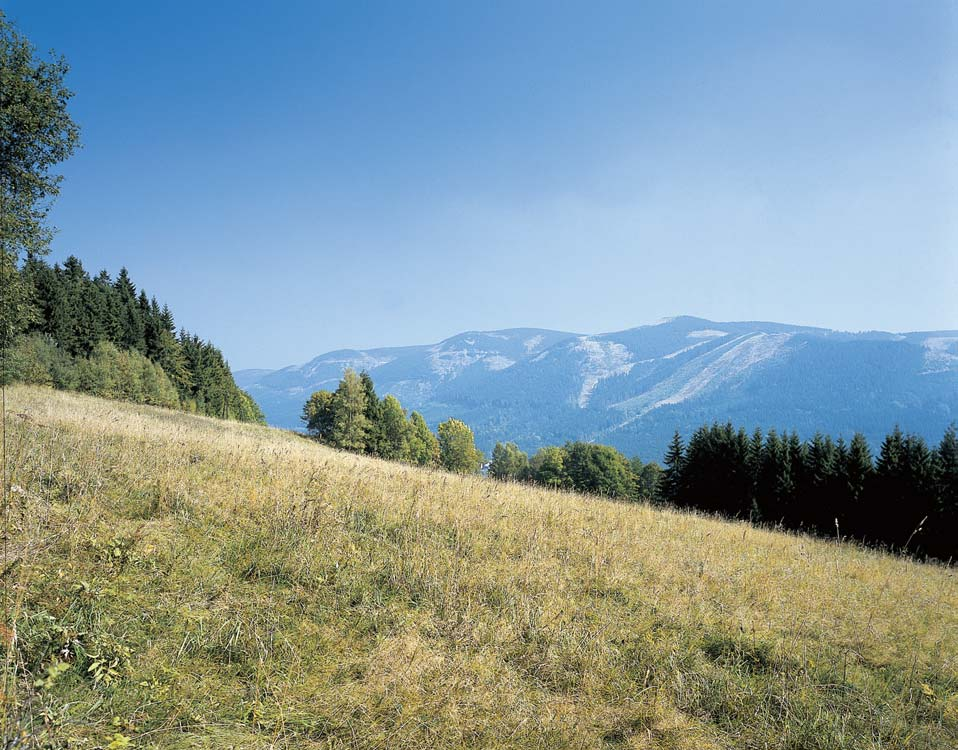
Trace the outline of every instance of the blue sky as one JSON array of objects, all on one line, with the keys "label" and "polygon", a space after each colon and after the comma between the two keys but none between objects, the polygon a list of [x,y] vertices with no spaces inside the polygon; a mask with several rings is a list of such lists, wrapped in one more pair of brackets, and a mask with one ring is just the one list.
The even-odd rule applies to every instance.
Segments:
[{"label": "blue sky", "polygon": [[84,147],[64,168],[66,179],[53,219],[60,229],[52,259],[76,253],[92,271],[128,266],[135,281],[171,305],[180,322],[220,345],[235,368],[284,366],[333,348],[426,343],[468,329],[537,326],[585,332],[616,330],[683,313],[723,320],[763,319],[857,330],[958,328],[958,7],[953,2],[693,3],[419,2],[142,3],[12,0],[1,7],[41,50],[53,48],[67,57]]}]

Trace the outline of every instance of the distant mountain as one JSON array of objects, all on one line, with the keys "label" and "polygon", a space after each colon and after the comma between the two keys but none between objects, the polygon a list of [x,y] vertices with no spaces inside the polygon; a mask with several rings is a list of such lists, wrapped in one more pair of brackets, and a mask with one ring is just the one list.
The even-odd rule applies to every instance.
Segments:
[{"label": "distant mountain", "polygon": [[882,332],[853,333],[764,322],[717,322],[685,316],[614,333],[587,336],[537,328],[463,333],[434,345],[330,352],[301,365],[274,371],[246,370],[235,373],[236,382],[253,395],[273,425],[299,429],[302,405],[315,389],[334,389],[346,366],[369,371],[380,394],[394,393],[406,408],[419,410],[432,425],[453,415],[473,427],[480,447],[488,451],[497,440],[513,440],[526,450],[576,439],[606,443],[647,460],[660,458],[674,429],[686,435],[703,423],[730,420],[738,426],[797,430],[805,438],[819,430],[848,438],[856,429],[864,432],[874,447],[896,423],[935,442],[958,415],[958,330],[898,334]]}]

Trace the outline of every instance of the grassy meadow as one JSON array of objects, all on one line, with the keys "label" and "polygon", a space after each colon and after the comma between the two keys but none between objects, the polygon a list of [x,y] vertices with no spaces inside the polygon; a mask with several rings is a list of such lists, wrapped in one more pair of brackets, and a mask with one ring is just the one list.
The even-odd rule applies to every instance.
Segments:
[{"label": "grassy meadow", "polygon": [[37,388],[8,388],[6,457],[9,486],[3,568],[4,587],[2,729],[5,747],[136,748],[796,748],[958,748],[958,579],[954,570],[859,548],[683,513],[417,469],[334,451],[282,431]]}]

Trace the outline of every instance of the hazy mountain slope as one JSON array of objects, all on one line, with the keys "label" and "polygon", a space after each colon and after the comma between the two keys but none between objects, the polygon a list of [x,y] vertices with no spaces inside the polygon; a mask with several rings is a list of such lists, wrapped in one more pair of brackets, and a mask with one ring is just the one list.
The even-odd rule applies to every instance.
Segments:
[{"label": "hazy mountain slope", "polygon": [[717,322],[686,316],[619,332],[587,336],[531,329],[462,334],[433,346],[328,353],[300,367],[268,373],[240,371],[236,380],[256,397],[273,424],[297,428],[299,411],[312,389],[334,387],[345,366],[369,369],[381,393],[395,393],[407,408],[420,410],[432,424],[453,415],[464,419],[475,429],[480,446],[488,450],[496,440],[513,439],[526,449],[573,439],[599,440],[648,458],[658,458],[675,428],[687,433],[704,422],[729,420],[747,427],[795,429],[807,437],[817,430],[847,436],[862,429],[875,445],[896,424],[936,441],[950,422],[958,418],[958,331],[897,334],[882,332],[852,333],[766,322]]},{"label": "hazy mountain slope", "polygon": [[313,390],[334,389],[345,367],[370,371],[382,395],[392,393],[410,408],[420,408],[433,403],[445,382],[460,379],[464,383],[484,381],[486,375],[511,367],[519,360],[535,356],[554,344],[575,335],[551,330],[522,328],[499,331],[463,333],[433,345],[356,350],[340,350],[323,354],[300,366],[290,366],[277,371],[243,370],[236,372],[237,381],[250,391],[264,410],[271,424],[293,428],[301,427],[299,417],[303,405]]}]

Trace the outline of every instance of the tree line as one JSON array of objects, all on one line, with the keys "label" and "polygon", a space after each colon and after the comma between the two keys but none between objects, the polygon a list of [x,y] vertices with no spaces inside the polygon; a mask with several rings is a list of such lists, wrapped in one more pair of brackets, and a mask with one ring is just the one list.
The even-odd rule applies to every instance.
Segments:
[{"label": "tree line", "polygon": [[113,280],[105,270],[93,278],[74,255],[63,264],[50,266],[40,258],[30,254],[20,268],[8,266],[5,275],[11,286],[16,286],[23,301],[11,326],[15,332],[4,351],[3,380],[42,384],[107,397],[174,408],[217,417],[264,423],[264,417],[253,399],[237,386],[221,350],[182,328],[177,334],[173,312],[142,290],[138,291],[125,268]]},{"label": "tree line", "polygon": [[397,398],[389,394],[381,399],[377,396],[372,379],[367,372],[358,373],[349,367],[345,372],[335,391],[321,390],[313,393],[304,406],[302,418],[310,435],[332,447],[391,460],[401,461],[421,466],[440,467],[463,474],[479,472],[484,456],[475,446],[474,436],[470,428],[458,419],[450,419],[440,424],[435,434],[430,430],[421,414],[415,411],[408,415]]},{"label": "tree line", "polygon": [[[473,432],[463,421],[453,418],[440,423],[433,434],[419,412],[407,413],[397,398],[391,395],[378,398],[371,375],[347,368],[335,391],[321,390],[313,393],[304,406],[301,418],[311,436],[335,448],[418,465],[439,467],[462,474],[478,473],[485,464],[485,456],[476,448]],[[656,463],[643,464],[639,459],[628,460],[614,448],[576,441],[565,446],[542,448],[531,460],[513,443],[497,443],[487,468],[490,475],[503,480],[528,481],[556,488],[571,489],[614,497],[653,500],[661,469]]]},{"label": "tree line", "polygon": [[[883,440],[876,460],[865,437],[859,432],[849,442],[819,434],[804,442],[794,433],[747,431],[725,424],[700,427],[686,444],[676,432],[665,456],[664,465],[628,458],[611,446],[582,442],[542,447],[531,457],[512,442],[497,442],[487,468],[490,477],[628,500],[667,504],[827,536],[852,537],[867,543],[948,559],[958,554],[958,437],[953,426],[933,449],[922,438],[896,429]],[[335,447],[426,466],[439,466],[462,473],[477,473],[484,462],[468,426],[453,418],[439,425],[435,436],[417,411],[408,416],[395,396],[377,397],[370,375],[347,370],[336,391],[316,391],[304,407],[303,419],[312,435]]]},{"label": "tree line", "polygon": [[662,501],[681,507],[687,507],[830,536],[849,536],[868,542],[948,559],[958,554],[958,437],[953,425],[933,449],[918,435],[904,433],[897,426],[882,442],[876,458],[863,434],[855,434],[849,442],[820,434],[804,442],[794,433],[735,430],[730,423],[696,429],[686,446],[677,432],[667,451],[659,494]]},{"label": "tree line", "polygon": [[532,483],[617,498],[667,504],[827,536],[851,537],[864,542],[947,560],[958,555],[958,439],[954,425],[946,431],[939,445],[931,449],[922,437],[904,433],[897,427],[883,440],[876,458],[863,434],[855,434],[849,442],[819,434],[803,442],[796,433],[746,431],[727,424],[700,427],[685,444],[677,432],[665,454],[664,467],[625,456],[610,446],[579,442],[541,448],[530,458],[513,443],[496,443],[488,473],[495,478]]},{"label": "tree line", "polygon": [[626,500],[658,502],[658,490],[662,469],[656,462],[644,463],[638,456],[630,459],[611,446],[577,441],[560,446],[546,446],[539,449],[531,458],[513,442],[496,442],[489,466],[489,475],[500,480],[526,482],[559,489],[571,490]]}]

